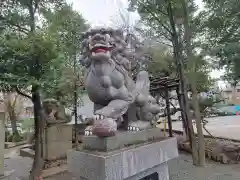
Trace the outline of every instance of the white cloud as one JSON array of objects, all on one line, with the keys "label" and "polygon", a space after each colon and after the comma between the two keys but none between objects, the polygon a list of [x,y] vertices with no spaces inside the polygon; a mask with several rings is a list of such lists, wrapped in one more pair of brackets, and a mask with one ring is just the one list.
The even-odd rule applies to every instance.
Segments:
[{"label": "white cloud", "polygon": [[117,13],[119,4],[121,4],[126,7],[127,7],[127,1],[125,0],[67,0],[68,2],[73,3],[73,8],[81,13],[83,16],[91,25],[96,26],[109,25],[111,22],[111,18]]}]

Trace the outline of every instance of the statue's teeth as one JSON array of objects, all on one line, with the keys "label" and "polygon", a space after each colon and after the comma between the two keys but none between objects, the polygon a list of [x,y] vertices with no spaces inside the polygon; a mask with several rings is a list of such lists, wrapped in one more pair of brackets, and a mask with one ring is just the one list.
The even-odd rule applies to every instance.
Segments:
[{"label": "statue's teeth", "polygon": [[85,135],[88,136],[89,135],[89,131],[85,131]]},{"label": "statue's teeth", "polygon": [[133,127],[133,131],[136,131],[136,127]]},{"label": "statue's teeth", "polygon": [[92,132],[90,130],[89,135],[92,135]]},{"label": "statue's teeth", "polygon": [[140,129],[138,128],[136,128],[136,131],[140,131]]}]

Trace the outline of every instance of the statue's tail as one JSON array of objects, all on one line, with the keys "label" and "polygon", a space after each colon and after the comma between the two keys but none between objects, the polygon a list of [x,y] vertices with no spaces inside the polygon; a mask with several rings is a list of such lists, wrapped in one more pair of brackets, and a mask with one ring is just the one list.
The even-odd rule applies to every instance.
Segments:
[{"label": "statue's tail", "polygon": [[146,71],[140,71],[137,76],[136,81],[136,87],[137,91],[139,91],[145,95],[148,95],[149,94],[150,86],[150,81],[148,76],[148,72]]}]

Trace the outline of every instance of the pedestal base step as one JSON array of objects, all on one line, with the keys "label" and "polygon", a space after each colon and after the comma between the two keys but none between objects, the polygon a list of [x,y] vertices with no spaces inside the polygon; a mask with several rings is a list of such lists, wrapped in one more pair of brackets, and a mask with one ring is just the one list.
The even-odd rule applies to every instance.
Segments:
[{"label": "pedestal base step", "polygon": [[107,152],[118,149],[124,148],[133,145],[135,145],[155,140],[160,140],[165,138],[160,128],[152,128],[154,129],[150,129],[139,131],[129,131],[117,132],[115,136],[111,137],[101,138],[98,137],[93,135],[91,136],[87,136],[83,137],[83,149],[90,150]]},{"label": "pedestal base step", "polygon": [[141,180],[139,179],[145,180],[146,177],[153,174],[158,174],[158,180],[169,180],[167,161],[168,161],[178,156],[177,142],[175,138],[166,138],[162,140],[158,140],[131,146],[112,151],[105,152],[97,151],[93,151],[84,149],[81,151],[73,150],[69,150],[67,157],[68,163],[68,171],[74,175],[78,180]]}]

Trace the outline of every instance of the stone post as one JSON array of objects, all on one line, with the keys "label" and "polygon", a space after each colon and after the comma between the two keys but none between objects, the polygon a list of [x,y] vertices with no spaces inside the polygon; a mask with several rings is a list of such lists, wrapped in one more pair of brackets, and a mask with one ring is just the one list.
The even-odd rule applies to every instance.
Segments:
[{"label": "stone post", "polygon": [[0,113],[0,177],[4,175],[4,153],[5,137],[5,113],[1,112]]},{"label": "stone post", "polygon": [[4,156],[5,140],[5,112],[0,112],[0,180],[9,180],[11,178],[14,171],[15,170],[8,171],[4,171]]}]

